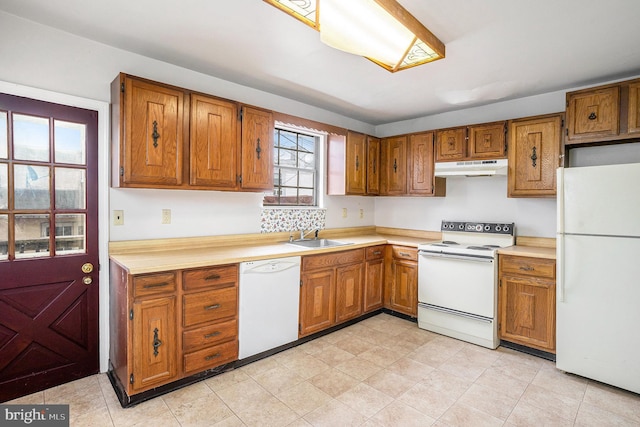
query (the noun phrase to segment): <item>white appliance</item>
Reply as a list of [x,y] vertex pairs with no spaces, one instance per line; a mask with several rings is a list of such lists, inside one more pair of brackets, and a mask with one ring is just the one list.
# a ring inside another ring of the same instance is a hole
[[419,245],[418,274],[418,327],[493,349],[499,345],[497,330],[497,248],[514,245],[514,224],[443,221],[441,228],[443,241]]
[[640,182],[640,163],[631,164],[565,168],[559,168],[557,174],[558,180],[557,293],[556,368],[635,392],[640,393],[640,194],[637,186]]
[[508,165],[508,159],[493,159],[491,160],[479,160],[452,162],[435,162],[434,175],[440,177],[473,176],[507,175]]
[[239,360],[277,347],[289,343],[298,339],[298,324],[300,281],[300,270],[301,260],[300,256],[247,262],[240,263],[239,292]]

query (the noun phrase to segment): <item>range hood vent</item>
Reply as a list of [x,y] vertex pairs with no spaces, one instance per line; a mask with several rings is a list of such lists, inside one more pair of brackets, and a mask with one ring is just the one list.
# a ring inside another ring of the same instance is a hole
[[471,161],[449,162],[439,162],[435,163],[435,176],[442,177],[484,176],[501,175],[507,175],[507,159],[495,159],[493,160],[479,160]]

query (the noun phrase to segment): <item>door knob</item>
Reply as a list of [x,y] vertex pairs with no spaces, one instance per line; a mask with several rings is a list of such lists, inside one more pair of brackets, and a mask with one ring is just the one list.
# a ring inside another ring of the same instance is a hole
[[94,267],[92,263],[86,263],[82,265],[81,269],[83,273],[88,274],[92,272],[94,268]]
[[86,285],[90,285],[92,282],[92,278],[89,276],[85,276],[84,278],[83,276],[82,282]]

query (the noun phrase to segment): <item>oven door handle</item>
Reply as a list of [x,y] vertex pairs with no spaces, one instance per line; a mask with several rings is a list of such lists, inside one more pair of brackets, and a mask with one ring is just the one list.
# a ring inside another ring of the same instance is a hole
[[471,319],[486,323],[493,323],[493,319],[482,316],[472,314],[442,307],[430,304],[423,303],[419,303],[418,306],[425,309],[437,311],[448,314]]
[[491,257],[486,257],[467,255],[463,255],[443,253],[437,253],[421,251],[419,253],[420,256],[436,258],[446,258],[467,261],[471,261],[488,263],[492,263],[495,259]]

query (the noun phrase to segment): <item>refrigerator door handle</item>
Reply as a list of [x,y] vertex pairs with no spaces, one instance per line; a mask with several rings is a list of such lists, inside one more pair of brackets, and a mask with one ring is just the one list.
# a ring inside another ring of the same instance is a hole
[[557,302],[563,303],[565,298],[564,285],[564,265],[565,261],[564,252],[564,199],[564,168],[560,166],[557,170],[557,228],[556,251],[556,278]]

